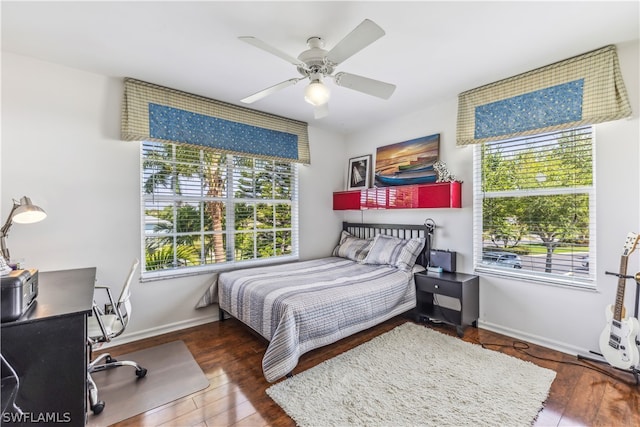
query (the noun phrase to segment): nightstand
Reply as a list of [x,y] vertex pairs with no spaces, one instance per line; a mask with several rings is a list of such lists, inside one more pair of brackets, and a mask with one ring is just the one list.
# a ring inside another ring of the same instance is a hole
[[[462,336],[464,332],[464,327],[470,325],[477,326],[477,321],[479,317],[479,276],[462,273],[429,273],[425,271],[414,274],[417,300],[416,314],[419,321],[425,318],[443,321],[455,326],[458,335]],[[438,296],[452,297],[460,301],[460,311],[439,305]]]

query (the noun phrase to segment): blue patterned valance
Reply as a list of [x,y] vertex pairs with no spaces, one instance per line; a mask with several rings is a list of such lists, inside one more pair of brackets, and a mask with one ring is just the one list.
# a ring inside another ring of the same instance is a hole
[[219,152],[246,155],[257,157],[310,164],[307,124],[171,89],[131,79],[125,79],[125,88],[122,112],[122,137],[126,140],[145,140],[195,145]]
[[594,124],[631,116],[631,109],[619,66],[615,46],[608,46],[601,49],[475,89],[459,94],[457,145],[464,145],[506,139],[518,136],[565,129],[587,124]]
[[156,140],[165,140],[202,146],[226,152],[238,152],[260,156],[279,157],[294,160],[298,160],[298,136],[293,134],[259,127],[231,121],[156,104],[149,103],[149,119],[150,137]]
[[516,133],[558,125],[569,122],[579,121],[582,117],[583,78],[575,81],[543,89],[476,107],[475,114],[475,138],[477,139]]

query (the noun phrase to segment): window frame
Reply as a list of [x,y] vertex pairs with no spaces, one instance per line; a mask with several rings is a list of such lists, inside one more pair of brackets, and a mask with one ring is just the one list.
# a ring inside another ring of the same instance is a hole
[[[212,198],[203,193],[198,197],[172,194],[159,196],[164,202],[191,201],[200,203],[213,200],[224,202],[225,224],[235,224],[235,213],[234,206],[239,203],[262,204],[286,204],[291,206],[291,227],[281,228],[264,228],[273,232],[284,231],[291,231],[291,253],[261,258],[255,256],[257,251],[254,245],[254,258],[245,260],[236,260],[193,266],[177,267],[155,270],[147,270],[146,259],[146,238],[150,237],[146,229],[146,201],[158,195],[145,192],[145,142],[140,143],[140,179],[139,188],[141,199],[141,260],[141,282],[151,281],[214,273],[221,271],[295,261],[299,259],[299,232],[298,228],[299,220],[299,194],[298,190],[299,178],[299,169],[296,162],[287,162],[283,160],[264,159],[257,156],[217,153],[217,155],[226,156],[226,190],[224,196]],[[235,181],[234,177],[242,171],[264,172],[254,164],[250,169],[243,165],[235,165],[234,158],[248,158],[261,161],[272,161],[284,164],[288,163],[291,169],[291,195],[289,199],[235,197],[234,185]],[[225,251],[229,256],[234,257],[235,236],[239,232],[234,228],[225,228],[222,232],[225,239]],[[203,148],[194,146],[194,150],[199,150],[200,156],[199,163],[203,158]],[[172,232],[174,252],[176,245],[176,236],[181,233]],[[198,232],[189,233],[205,235],[205,231],[201,228]],[[172,149],[172,162],[175,162],[175,149]],[[163,142],[163,144],[175,147],[175,143]],[[254,233],[259,233],[262,229],[254,227]],[[241,234],[247,231],[241,230]]]
[[[566,131],[571,131],[585,128],[590,129],[591,149],[592,180],[590,186],[560,187],[554,189],[493,191],[485,193],[482,188],[482,144],[476,144],[473,149],[473,244],[473,261],[474,271],[478,274],[514,279],[549,285],[595,291],[597,266],[596,251],[596,212],[596,126],[580,126]],[[556,273],[536,272],[522,268],[511,268],[483,263],[483,220],[484,216],[483,207],[483,201],[487,194],[492,197],[518,197],[569,194],[587,194],[589,209],[589,261],[588,274],[584,277],[561,275]],[[562,133],[557,131],[505,139],[496,143],[500,143],[517,139],[532,139],[549,134]],[[490,145],[497,142],[489,142]]]

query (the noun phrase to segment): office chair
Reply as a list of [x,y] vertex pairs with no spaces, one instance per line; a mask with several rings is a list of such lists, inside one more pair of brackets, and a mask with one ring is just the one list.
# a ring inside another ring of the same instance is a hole
[[[93,301],[93,315],[88,317],[88,337],[90,352],[89,360],[92,359],[92,351],[99,348],[124,332],[131,316],[130,287],[135,271],[139,263],[137,258],[132,265],[117,303],[113,300],[110,288],[106,286],[96,286],[95,290],[105,290],[110,304],[104,311]],[[104,353],[88,364],[88,390],[90,402],[90,407],[94,414],[99,414],[104,408],[106,402],[98,400],[98,392],[97,387],[91,376],[92,373],[123,366],[130,366],[135,368],[135,373],[138,378],[142,378],[147,374],[147,370],[134,361],[118,361],[111,357],[109,353]]]

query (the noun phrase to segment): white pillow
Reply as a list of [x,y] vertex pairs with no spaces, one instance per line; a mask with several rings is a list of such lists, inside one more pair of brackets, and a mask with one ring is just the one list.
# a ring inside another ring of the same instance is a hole
[[425,244],[425,238],[421,238],[401,239],[393,236],[381,235],[377,235],[363,262],[364,264],[387,265],[394,266],[405,271],[411,271],[417,259]]
[[343,230],[341,234],[340,242],[333,252],[333,256],[341,257],[358,262],[362,262],[366,257],[374,239],[364,239],[358,238]]

